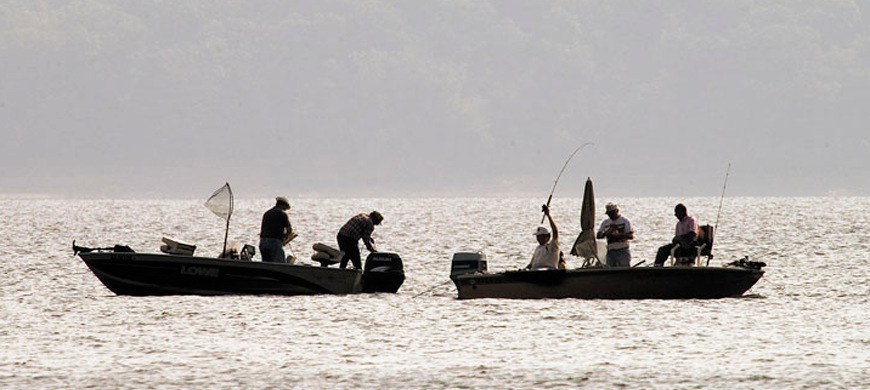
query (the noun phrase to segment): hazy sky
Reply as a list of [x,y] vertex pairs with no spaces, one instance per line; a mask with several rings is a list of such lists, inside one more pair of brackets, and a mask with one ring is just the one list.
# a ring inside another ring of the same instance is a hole
[[556,195],[580,197],[585,176],[594,177],[597,192],[612,196],[719,195],[728,162],[732,162],[729,195],[870,195],[870,14],[870,3],[845,0],[477,1],[235,1],[213,0],[169,1],[79,1],[1,0],[0,17],[0,193],[42,193],[78,196],[124,196],[146,194],[205,197],[227,180],[240,195],[336,196],[535,195],[545,197],[565,159],[583,142],[596,142],[576,156],[563,177]]

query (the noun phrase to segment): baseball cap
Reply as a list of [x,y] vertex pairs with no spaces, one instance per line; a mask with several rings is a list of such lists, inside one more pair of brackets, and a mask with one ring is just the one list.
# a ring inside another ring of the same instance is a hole
[[544,235],[549,235],[550,233],[549,229],[543,226],[538,226],[535,230],[533,234],[533,235],[537,236]]

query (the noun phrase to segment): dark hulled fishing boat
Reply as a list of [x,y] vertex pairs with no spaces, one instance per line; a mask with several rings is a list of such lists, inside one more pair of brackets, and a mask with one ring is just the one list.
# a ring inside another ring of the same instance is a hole
[[485,263],[475,263],[474,254],[459,254],[454,259],[451,278],[456,286],[459,299],[486,298],[520,298],[529,299],[552,298],[615,299],[707,299],[739,296],[746,292],[765,274],[756,263],[743,262],[739,265],[724,267],[644,267],[626,268],[594,267],[569,270],[521,270],[496,273],[485,273]]
[[[247,294],[300,295],[325,294],[352,294],[364,292],[397,292],[405,279],[401,257],[394,253],[380,252],[370,253],[366,260],[364,271],[327,267],[335,261],[320,258],[321,266],[303,265],[251,261],[256,251],[249,244],[240,249],[226,247],[234,200],[230,184],[226,183],[206,201],[205,206],[214,213],[226,221],[223,252],[219,258],[198,257],[192,256],[197,246],[183,243],[164,237],[160,253],[137,253],[127,246],[117,245],[105,248],[90,248],[73,245],[73,249],[103,284],[118,295],[214,295]],[[285,245],[293,238],[289,237]]]
[[591,179],[587,179],[581,211],[581,232],[571,249],[571,254],[585,259],[581,268],[569,270],[522,270],[488,273],[485,257],[482,253],[458,253],[454,255],[450,277],[456,286],[459,299],[484,298],[525,298],[529,299],[552,298],[617,299],[707,299],[740,296],[750,289],[762,276],[764,263],[750,261],[746,258],[733,262],[725,267],[702,266],[699,260],[703,255],[712,259],[713,227],[707,226],[702,227],[696,252],[692,258],[675,259],[676,267],[605,267],[598,259],[598,246],[593,232],[595,211],[593,189]]
[[104,285],[118,295],[218,295],[241,294],[301,295],[326,294],[354,294],[364,292],[396,292],[404,280],[401,261],[397,254],[380,252],[370,254],[365,264],[375,264],[364,271],[308,265],[282,264],[155,253],[138,253],[116,248],[127,248],[122,246],[100,250],[78,247],[74,248],[79,256]]

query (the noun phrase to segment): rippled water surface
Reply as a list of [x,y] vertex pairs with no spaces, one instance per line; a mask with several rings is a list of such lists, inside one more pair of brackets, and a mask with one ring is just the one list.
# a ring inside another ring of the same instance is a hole
[[[300,259],[309,257],[313,242],[333,243],[335,232],[354,213],[380,209],[387,219],[374,233],[380,249],[399,253],[405,261],[407,279],[399,294],[293,297],[255,296],[207,297],[118,297],[105,288],[78,258],[72,257],[71,241],[90,246],[126,244],[139,251],[157,251],[163,234],[198,244],[197,255],[215,255],[221,249],[224,224],[196,200],[0,200],[4,245],[0,246],[0,286],[2,293],[0,329],[0,387],[9,388],[593,388],[855,388],[870,384],[870,220],[870,198],[726,198],[715,249],[717,265],[749,254],[768,263],[766,276],[742,298],[670,301],[538,300],[457,300],[453,284],[446,284],[452,252],[482,249],[488,256],[491,271],[526,265],[536,244],[530,230],[540,221],[539,199],[295,199],[290,215],[300,237],[291,245]],[[719,199],[616,198],[638,234],[632,248],[635,259],[651,261],[657,247],[668,241],[674,228],[673,205],[681,200],[701,222],[714,223]],[[237,199],[230,232],[230,241],[255,244],[261,213],[272,205],[266,199]],[[578,234],[580,199],[555,199],[552,209],[566,248]]]

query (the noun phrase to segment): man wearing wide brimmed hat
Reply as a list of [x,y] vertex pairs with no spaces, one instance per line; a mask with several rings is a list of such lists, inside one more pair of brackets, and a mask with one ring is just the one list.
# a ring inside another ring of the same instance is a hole
[[263,262],[286,263],[285,255],[283,247],[291,238],[293,234],[289,218],[286,212],[291,207],[288,199],[282,196],[278,196],[274,207],[266,211],[263,216],[261,226],[259,248]]
[[612,267],[626,267],[630,266],[631,258],[629,247],[629,240],[634,240],[634,232],[632,228],[630,220],[621,215],[619,211],[619,206],[615,203],[608,203],[605,208],[608,217],[601,224],[596,236],[599,239],[606,238],[607,242],[607,246],[606,265]]
[[384,218],[380,212],[374,210],[368,214],[358,214],[347,221],[342,227],[336,237],[340,250],[345,253],[340,262],[339,268],[346,268],[348,261],[352,263],[354,268],[358,269],[362,269],[361,256],[358,245],[360,238],[366,247],[371,253],[377,251],[374,245],[374,240],[371,236],[376,226],[380,224]]
[[542,209],[548,220],[552,231],[552,235],[546,227],[542,226],[538,226],[533,232],[539,244],[536,248],[531,261],[527,267],[533,270],[544,269],[558,269],[559,265],[560,253],[558,237],[558,229],[550,214],[548,206],[544,205]]

